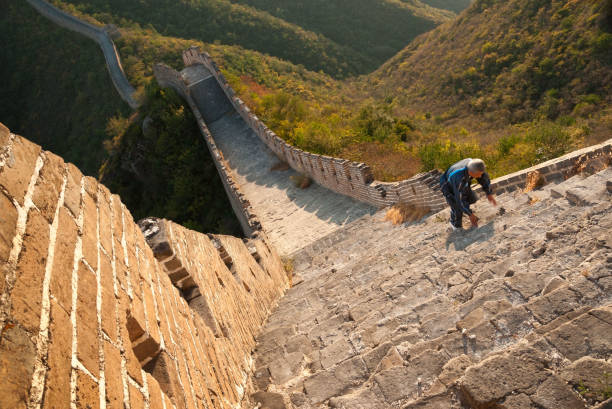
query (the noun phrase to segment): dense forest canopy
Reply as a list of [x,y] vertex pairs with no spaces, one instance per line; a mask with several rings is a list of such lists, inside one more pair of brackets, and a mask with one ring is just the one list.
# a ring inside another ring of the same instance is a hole
[[0,8],[0,38],[2,42],[2,51],[0,55],[0,74],[4,80],[0,90],[0,121],[13,131],[20,133],[41,144],[47,149],[59,153],[68,161],[75,163],[85,174],[95,175],[106,156],[101,143],[108,137],[105,130],[109,118],[118,115],[129,115],[129,107],[121,100],[114,87],[106,69],[104,57],[96,43],[78,34],[62,29],[39,14],[28,3],[3,1]]
[[192,1],[160,0],[139,1],[128,0],[53,0],[57,6],[69,5],[103,23],[113,23],[124,27],[132,22],[154,29],[166,36],[194,39],[209,43],[238,45],[302,65],[311,71],[322,71],[336,78],[340,78],[372,71],[418,35],[455,16],[452,12],[433,8],[417,0],[402,2],[398,0],[366,0],[298,1],[282,2],[267,0],[243,0],[232,2],[228,0],[196,0]]

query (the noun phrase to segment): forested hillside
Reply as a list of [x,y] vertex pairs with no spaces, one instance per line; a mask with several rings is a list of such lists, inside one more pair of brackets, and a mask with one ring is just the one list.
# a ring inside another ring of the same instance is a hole
[[112,84],[105,65],[104,57],[96,43],[80,35],[61,28],[39,15],[27,2],[1,1],[0,6],[0,37],[2,44],[0,55],[0,75],[3,79],[3,84],[0,88],[0,121],[13,131],[21,134],[42,145],[47,149],[60,154],[67,160],[73,162],[86,174],[95,176],[105,156],[102,143],[107,137],[105,129],[110,118],[119,115],[127,115],[130,109],[120,98]]
[[[459,13],[468,7],[474,0],[421,0],[425,3],[435,8],[449,10]],[[405,2],[409,2],[411,0],[400,0]]]
[[[145,84],[151,83],[152,65],[155,61],[165,61],[178,67],[181,62],[181,53],[190,43],[186,41],[156,37],[150,32],[138,29],[131,30],[119,42],[127,51],[130,46],[141,51],[123,61],[130,81],[139,87],[140,97],[145,103],[138,113],[131,113],[129,107],[121,100],[110,79],[101,50],[94,41],[59,27],[40,15],[26,2],[1,2],[0,6],[0,38],[4,47],[0,57],[0,72],[5,81],[0,89],[0,121],[16,133],[23,135],[78,166],[85,174],[97,177],[104,162],[108,161],[103,170],[104,182],[115,193],[119,193],[136,218],[147,216],[167,217],[200,231],[241,235],[241,230],[234,216],[209,153],[200,135],[190,110],[185,108],[179,97],[168,91],[160,91],[153,86],[145,93]],[[143,117],[151,117],[151,132],[142,134]]]
[[[116,40],[128,78],[145,100],[145,89],[152,80],[152,66],[159,61],[181,69],[181,52],[194,43],[211,54],[246,104],[285,140],[307,151],[337,156],[370,164],[378,180],[398,180],[435,167],[442,168],[465,155],[485,157],[493,176],[517,170],[609,136],[612,126],[612,114],[610,110],[612,1],[505,0],[477,0],[457,18],[421,36],[370,75],[339,81],[327,74],[307,69],[307,64],[296,64],[244,48],[170,36],[161,33],[183,33],[189,37],[209,36],[218,42],[268,41],[256,36],[260,28],[268,34],[274,33],[278,47],[289,52],[308,52],[319,63],[330,63],[329,54],[313,50],[326,41],[338,50],[378,53],[374,40],[361,38],[353,26],[347,29],[352,35],[334,37],[333,22],[341,26],[357,20],[358,26],[383,38],[391,35],[393,25],[370,24],[390,10],[400,10],[397,1],[359,0],[352,11],[340,0],[318,5],[329,14],[334,7],[346,9],[335,21],[324,13],[317,18],[314,5],[273,0],[239,0],[241,4],[153,0],[158,7],[146,7],[139,2],[111,0],[55,0],[65,9],[96,24],[115,23],[123,35]],[[124,189],[133,189],[135,199],[149,194],[126,182],[125,161],[118,160],[123,149],[137,142],[138,126],[142,127],[143,113],[131,117],[125,112],[87,111],[87,107],[68,104],[56,107],[54,118],[68,117],[69,109],[82,110],[98,136],[97,145],[107,135],[106,146],[115,158],[108,163],[104,175],[120,175]],[[431,21],[438,21],[445,13],[422,5],[437,2],[439,7],[464,7],[469,2],[404,0],[403,4],[417,16],[429,10]],[[3,36],[12,39],[7,56],[28,48],[29,36],[13,34],[33,29],[27,23],[35,20],[23,20],[20,26],[5,24]],[[271,30],[270,21],[306,34],[326,30],[326,34],[315,34],[322,42],[300,45],[301,38]],[[25,104],[30,95],[4,92],[2,107],[7,112],[18,112],[14,107]],[[55,88],[73,84],[66,76],[74,75],[71,68],[54,76],[62,81],[47,81],[43,93],[53,96]],[[201,18],[214,19],[214,24],[198,24],[196,16],[210,6],[216,13]],[[337,58],[344,66],[325,70],[337,76],[346,75],[350,59]],[[79,88],[79,92],[94,98],[102,82]],[[216,37],[229,24],[237,31],[224,39]],[[32,60],[24,60],[17,71],[24,74]],[[301,16],[300,22],[309,32],[287,21]],[[160,98],[176,113],[175,100]],[[159,115],[159,126],[176,115]],[[7,90],[19,89],[20,74]],[[77,68],[79,72],[94,72],[89,65]],[[232,9],[246,12],[226,19]],[[92,149],[90,154],[105,157],[101,150]],[[371,48],[355,46],[371,40]],[[364,10],[377,10],[369,19]],[[51,76],[57,67],[45,70]],[[13,98],[12,106],[3,102]]]
[[442,26],[413,42],[369,77],[363,85],[369,91],[373,83],[380,95],[398,97],[409,102],[407,106],[440,111],[452,109],[460,116],[468,113],[481,114],[490,123],[515,123],[533,119],[537,115],[552,119],[569,114],[583,115],[597,110],[610,101],[612,86],[612,2],[608,0],[512,0],[508,1],[478,0],[470,10],[455,21]]
[[334,155],[371,164],[376,177],[385,180],[398,180],[420,170],[443,168],[462,157],[479,156],[487,159],[492,175],[500,175],[530,166],[576,148],[608,138],[612,129],[610,102],[612,75],[611,1],[510,0],[506,1],[478,0],[455,20],[419,37],[373,74],[345,82],[342,95],[354,102],[345,104],[349,112],[337,108],[313,112],[296,102],[276,111],[256,97],[251,104],[259,115],[287,140],[307,150]]
[[405,3],[398,0],[323,1],[303,2],[284,2],[281,10],[277,4],[264,0],[260,4],[247,0],[233,3],[228,0],[200,0],[190,1],[156,0],[141,2],[134,0],[53,0],[54,4],[64,7],[68,4],[103,23],[113,23],[121,27],[126,27],[137,23],[143,27],[152,28],[166,36],[195,39],[205,42],[240,46],[274,56],[303,66],[312,71],[322,71],[334,77],[339,78],[372,71],[416,36],[431,29],[443,21],[449,20],[453,16],[451,12],[434,9],[416,0]]
[[369,66],[377,67],[401,49],[412,39],[422,33],[430,30],[438,24],[449,20],[455,15],[451,12],[435,9],[417,0],[406,2],[394,0],[322,0],[300,1],[268,0],[231,0],[237,3],[246,4],[260,10],[264,10],[277,17],[323,35],[336,43],[349,48],[367,57]]

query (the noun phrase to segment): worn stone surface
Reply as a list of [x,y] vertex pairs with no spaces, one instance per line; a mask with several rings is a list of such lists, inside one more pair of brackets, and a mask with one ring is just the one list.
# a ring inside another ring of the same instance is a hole
[[373,207],[329,190],[315,183],[305,189],[296,187],[290,177],[298,174],[293,169],[272,171],[271,168],[278,162],[278,158],[266,147],[246,124],[240,116],[235,112],[209,124],[209,128],[223,155],[241,187],[241,191],[245,194],[262,223],[264,230],[269,236],[273,244],[281,254],[288,255],[321,238],[352,221],[374,212]]
[[[152,247],[119,200],[91,178],[84,178],[74,167],[19,138],[15,158],[29,163],[11,162],[12,171],[1,170],[3,219],[0,229],[2,264],[3,324],[0,337],[0,407],[42,406],[47,407],[122,407],[127,401],[132,407],[225,408],[248,405],[258,396],[269,405],[288,408],[457,408],[461,405],[541,408],[605,406],[606,392],[597,385],[610,369],[612,323],[610,231],[612,202],[604,187],[612,176],[609,168],[586,178],[574,177],[552,188],[526,194],[505,194],[498,198],[506,210],[503,215],[481,203],[474,207],[482,222],[479,229],[453,233],[445,232],[448,210],[418,222],[395,227],[383,221],[384,212],[359,218],[305,247],[292,261],[301,280],[281,299],[289,283],[281,261],[265,235],[245,241],[227,236],[202,235],[165,220],[157,221],[165,232]],[[169,271],[162,262],[171,260],[176,270]],[[254,361],[254,382],[246,382]],[[25,203],[20,223],[16,210]],[[265,330],[254,339],[265,321]]]
[[24,329],[19,326],[12,324],[8,324],[3,330],[1,334],[0,345],[0,379],[0,407],[13,408],[26,408],[32,374],[34,370],[34,362],[36,357],[35,346],[28,334]]
[[[589,203],[575,204],[565,191],[602,191],[606,180],[612,178],[612,171],[607,169],[588,178],[580,176],[530,193],[537,201],[522,193],[508,193],[497,198],[507,211],[501,216],[486,203],[476,203],[475,210],[481,219],[481,228],[455,233],[446,232],[448,209],[421,222],[395,227],[383,221],[384,212],[357,220],[296,254],[294,264],[303,281],[288,291],[259,337],[255,371],[265,374],[295,350],[295,340],[310,346],[301,350],[309,365],[289,373],[285,370],[282,384],[269,379],[261,388],[284,394],[289,400],[295,385],[303,385],[296,407],[381,408],[435,408],[482,407],[524,408],[596,406],[603,398],[581,397],[577,385],[589,370],[602,370],[612,353],[612,314],[609,309],[612,293],[603,290],[612,273],[606,235],[611,229],[612,203],[607,193],[589,197]],[[364,362],[363,372],[345,382],[338,378],[338,368],[348,362]],[[553,186],[559,194],[553,198],[550,193]]]

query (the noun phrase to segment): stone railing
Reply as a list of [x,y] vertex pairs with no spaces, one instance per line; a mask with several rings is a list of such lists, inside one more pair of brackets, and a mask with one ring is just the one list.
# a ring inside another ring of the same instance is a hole
[[134,98],[135,89],[130,84],[123,70],[118,52],[112,40],[108,30],[94,26],[75,17],[55,7],[43,0],[27,0],[38,12],[60,26],[79,33],[95,41],[102,49],[110,76],[115,87],[123,100],[133,109],[137,108],[139,104]]
[[370,167],[364,164],[323,155],[306,152],[287,143],[270,130],[257,116],[253,114],[241,99],[235,93],[216,64],[207,53],[203,53],[196,47],[192,47],[183,53],[183,61],[186,66],[197,64],[202,64],[211,71],[235,109],[258,136],[279,158],[297,171],[309,177],[321,185],[334,191],[375,206],[382,207],[392,205],[400,201],[429,208],[434,211],[443,208],[445,204],[444,200],[437,191],[437,178],[439,173],[435,171],[417,175],[409,179],[398,182],[386,183],[374,180]]
[[[544,179],[540,182],[544,184],[551,182],[564,180],[576,174],[588,169],[584,167],[595,166],[595,162],[601,161],[605,164],[611,163],[612,159],[612,138],[600,144],[591,146],[571,152],[565,155],[531,167],[497,178],[492,181],[491,185],[496,194],[518,190],[526,187],[528,176],[536,171]],[[480,192],[480,187],[474,191]]]
[[259,329],[288,286],[288,279],[280,260],[263,235],[251,240],[201,234],[165,220],[145,219],[138,226],[121,200],[93,178],[83,176],[76,167],[22,137],[12,134],[0,123],[0,304],[0,373],[9,375],[0,377],[0,407],[98,408],[104,402],[107,408],[238,408],[247,390],[247,380],[252,369],[251,355]]
[[[436,171],[420,174],[402,181],[389,183],[373,181],[371,169],[367,165],[327,156],[309,153],[292,146],[280,138],[252,113],[242,100],[235,93],[219,69],[217,65],[207,53],[203,53],[196,47],[192,47],[183,53],[183,61],[186,66],[202,64],[211,71],[236,110],[259,137],[280,159],[288,163],[293,169],[310,177],[327,188],[373,205],[382,207],[401,202],[414,204],[429,208],[433,211],[439,210],[445,207],[445,200],[439,192],[438,181],[440,173]],[[548,181],[561,178],[566,178],[577,172],[577,167],[601,155],[610,155],[612,147],[612,139],[607,142],[575,151],[561,157],[493,180],[492,187],[497,194],[524,188],[529,174],[537,170]]]
[[261,230],[261,224],[253,211],[249,202],[239,189],[229,169],[225,163],[222,153],[218,148],[197,107],[190,95],[180,73],[162,64],[156,64],[154,67],[154,72],[156,79],[160,86],[174,88],[187,102],[195,116],[200,130],[204,138],[213,160],[218,171],[226,193],[230,201],[232,208],[240,223],[245,235],[250,236]]

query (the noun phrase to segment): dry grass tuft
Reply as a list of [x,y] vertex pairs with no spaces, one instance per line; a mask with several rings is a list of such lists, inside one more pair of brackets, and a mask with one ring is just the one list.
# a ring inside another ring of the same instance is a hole
[[525,192],[529,192],[539,188],[546,184],[546,180],[544,176],[540,172],[536,170],[529,173],[528,172],[526,185],[523,191]]
[[294,175],[290,176],[290,180],[294,183],[295,186],[301,189],[303,189],[307,188],[311,185],[312,181],[310,178],[304,175],[300,174],[296,175]]
[[532,205],[540,201],[540,198],[534,197],[530,197],[529,200],[528,204],[531,205]]
[[419,220],[430,212],[430,208],[404,203],[398,203],[392,207],[388,210],[385,216],[385,221],[391,221],[395,225],[401,224],[406,222]]
[[292,286],[293,282],[294,262],[293,258],[285,257],[281,257],[281,260],[283,264],[284,269],[288,277],[290,286]]
[[289,169],[290,167],[287,163],[283,161],[279,161],[270,168],[271,171],[284,171]]

